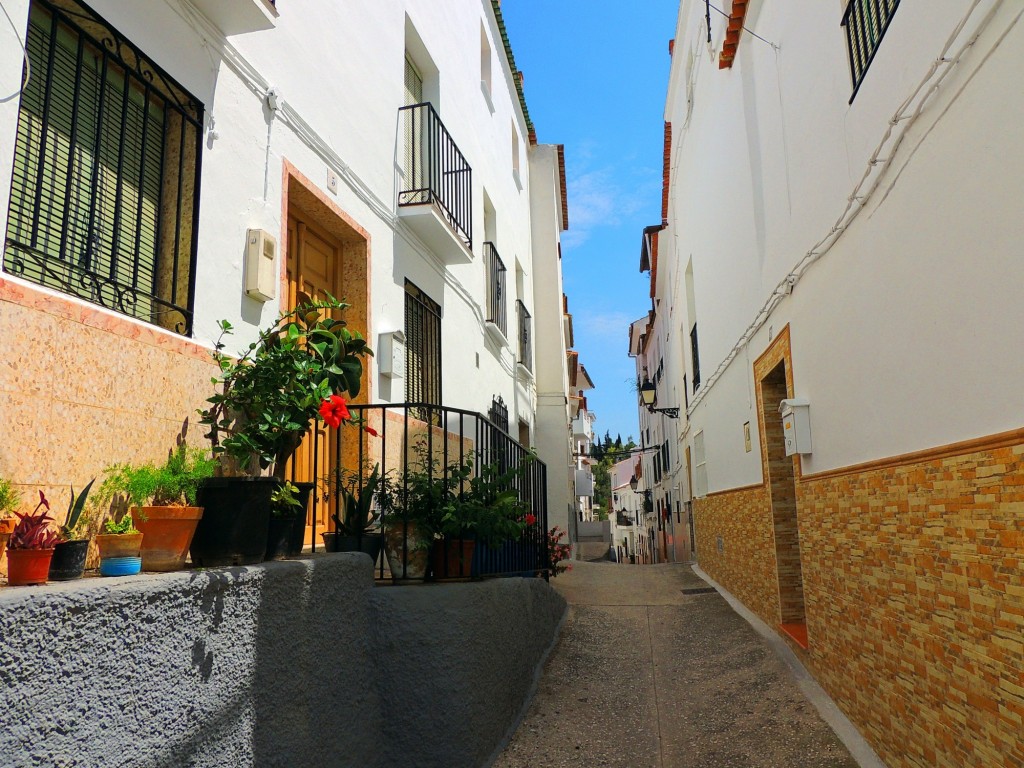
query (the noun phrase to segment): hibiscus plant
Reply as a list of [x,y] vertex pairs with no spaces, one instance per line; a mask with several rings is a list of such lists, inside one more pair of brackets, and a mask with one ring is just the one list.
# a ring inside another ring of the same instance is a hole
[[209,427],[208,437],[222,474],[257,473],[273,465],[273,475],[283,480],[285,464],[301,442],[314,419],[325,418],[333,427],[349,416],[342,393],[354,398],[359,393],[363,367],[361,357],[373,354],[360,334],[347,329],[346,323],[337,316],[349,306],[329,296],[323,300],[304,300],[293,310],[284,313],[236,358],[225,353],[224,338],[234,331],[230,323],[222,320],[213,355],[221,374],[213,380],[219,391],[207,401],[211,405],[201,413],[201,422]]

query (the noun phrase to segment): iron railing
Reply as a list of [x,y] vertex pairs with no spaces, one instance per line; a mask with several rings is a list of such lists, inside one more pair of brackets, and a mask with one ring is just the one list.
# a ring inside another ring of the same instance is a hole
[[901,0],[850,0],[840,25],[845,27],[853,87],[852,102]]
[[472,249],[472,169],[429,102],[400,107],[404,146],[403,167],[403,180],[399,193],[398,202],[400,206],[436,205],[452,228],[468,248]]
[[507,270],[494,244],[490,242],[484,242],[484,257],[487,275],[487,321],[495,324],[502,333],[507,337],[507,319],[505,295],[506,279]]
[[45,0],[32,0],[26,51],[33,73],[21,98],[6,235],[5,269],[20,277],[187,335],[191,334],[195,274],[203,105],[102,18],[72,0],[55,4]]
[[[376,493],[373,504],[375,511],[390,513],[383,524],[384,550],[374,569],[379,580],[407,581],[518,575],[549,575],[546,465],[481,413],[427,403],[348,405],[355,422],[332,431],[329,455],[336,457],[331,476],[345,478],[358,494],[375,468],[387,481],[386,494]],[[471,557],[461,558],[462,544],[474,539],[472,529],[461,535],[445,537],[437,534],[424,544],[418,541],[416,522],[441,518],[444,508],[470,493],[473,482],[491,477],[490,489],[493,493],[512,491],[523,504],[522,534],[493,548],[477,540]],[[337,512],[341,501],[337,494],[326,497],[329,512]]]
[[532,333],[531,316],[522,300],[517,300],[518,328],[518,362],[523,365],[526,369],[532,372],[533,351],[532,344]]

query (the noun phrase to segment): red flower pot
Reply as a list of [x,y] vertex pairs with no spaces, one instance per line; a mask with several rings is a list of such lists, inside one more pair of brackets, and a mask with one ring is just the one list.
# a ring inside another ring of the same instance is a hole
[[176,571],[184,568],[187,555],[197,526],[203,514],[203,507],[175,506],[165,507],[132,507],[131,512],[135,526],[143,535],[141,547],[142,569],[148,571]]
[[50,562],[54,551],[53,547],[48,549],[25,549],[8,550],[8,583],[12,586],[21,586],[47,583]]

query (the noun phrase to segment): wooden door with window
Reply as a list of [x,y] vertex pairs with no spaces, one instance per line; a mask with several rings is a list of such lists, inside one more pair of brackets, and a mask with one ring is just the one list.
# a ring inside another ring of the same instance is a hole
[[[288,284],[287,308],[292,309],[306,299],[325,300],[328,294],[335,297],[340,296],[340,277],[342,257],[342,243],[311,223],[300,210],[289,215],[288,224],[287,278]],[[328,473],[336,458],[335,435],[324,423],[317,421],[295,453],[286,470],[285,477],[301,482],[314,482]],[[321,499],[315,501],[311,498],[304,543],[311,544],[314,536],[313,516],[316,515],[316,535],[326,531],[330,520],[328,503]],[[319,483],[316,492],[321,490]]]

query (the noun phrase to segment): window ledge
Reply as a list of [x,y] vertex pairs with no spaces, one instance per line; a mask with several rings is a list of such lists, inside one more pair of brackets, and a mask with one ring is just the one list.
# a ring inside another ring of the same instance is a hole
[[500,347],[507,347],[509,343],[507,338],[498,325],[491,321],[485,321],[485,330],[487,337]]
[[276,25],[276,20],[279,15],[275,5],[268,0],[193,0],[194,3],[211,22],[227,36],[270,29]]
[[530,368],[520,361],[517,361],[517,369],[519,373],[523,378],[533,381],[535,377],[533,372]]

